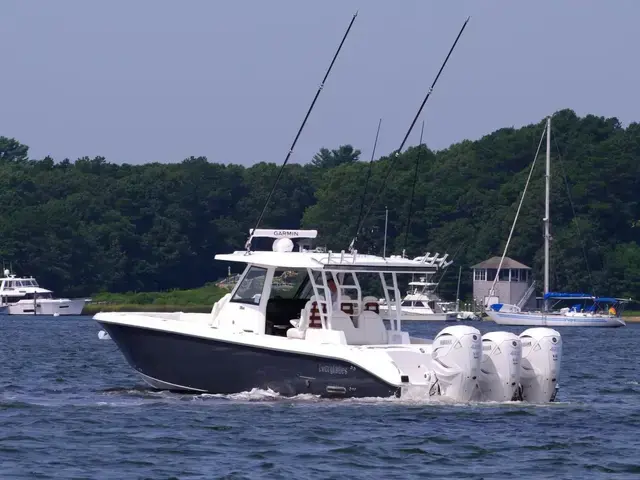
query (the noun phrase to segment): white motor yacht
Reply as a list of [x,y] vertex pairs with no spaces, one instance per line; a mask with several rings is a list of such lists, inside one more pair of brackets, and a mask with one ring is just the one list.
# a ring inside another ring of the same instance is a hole
[[[410,281],[409,284],[410,289],[400,303],[402,320],[431,321],[458,321],[458,314],[454,311],[448,311],[447,307],[447,303],[441,300],[434,290],[438,283],[428,281],[427,277],[422,277],[417,281]],[[387,305],[386,299],[381,299],[380,304],[380,311],[383,318],[390,319],[395,313],[396,306],[394,301]],[[447,256],[439,257],[437,253],[431,258],[428,253],[424,257],[420,257],[418,260],[427,261],[434,264],[441,263]]]
[[81,315],[86,299],[80,299],[54,298],[52,291],[39,286],[35,278],[31,277],[18,277],[7,269],[4,272],[4,277],[0,279],[0,314],[3,308],[7,309],[4,313],[11,315]]
[[[216,255],[216,260],[244,265],[244,270],[233,290],[213,305],[211,313],[161,313],[107,312],[95,314],[94,318],[118,347],[131,367],[152,387],[177,391],[228,394],[249,391],[254,388],[269,389],[285,396],[311,394],[323,397],[400,397],[416,390],[431,396],[462,402],[474,400],[548,402],[554,400],[561,361],[562,341],[559,332],[548,328],[527,329],[519,335],[508,332],[493,332],[482,335],[478,329],[465,325],[447,326],[432,339],[415,337],[403,330],[399,304],[387,328],[379,312],[379,300],[362,292],[362,279],[377,279],[388,303],[399,298],[398,275],[427,275],[438,269],[419,260],[397,256],[385,257],[361,254],[356,251],[335,253],[298,246],[297,251],[292,240],[316,237],[316,231],[259,230],[252,231],[252,238],[267,237],[274,238],[272,249],[252,251],[249,242],[246,250]],[[297,273],[296,287],[287,294],[273,287],[273,279],[285,271]]]

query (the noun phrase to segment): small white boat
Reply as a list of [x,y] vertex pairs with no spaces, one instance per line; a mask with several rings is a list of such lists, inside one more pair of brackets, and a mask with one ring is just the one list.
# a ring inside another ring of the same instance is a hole
[[81,315],[86,299],[80,299],[54,298],[52,291],[39,286],[35,278],[31,277],[18,277],[6,269],[4,273],[4,277],[0,279],[0,309],[5,308],[8,315]]
[[[448,303],[441,300],[434,290],[438,283],[428,281],[427,277],[422,277],[417,281],[412,281],[408,284],[411,289],[400,302],[401,320],[426,321],[457,321],[457,312],[447,309]],[[380,314],[385,319],[390,319],[395,315],[396,307],[395,302],[387,303],[385,299],[380,299]],[[439,257],[437,253],[433,258],[428,259],[434,264],[447,257]],[[427,254],[424,258],[429,258],[429,252]]]
[[[244,264],[244,272],[232,291],[214,305],[210,314],[109,312],[95,314],[94,318],[117,346],[133,369],[152,387],[169,390],[223,394],[240,393],[255,388],[270,389],[284,396],[311,394],[323,397],[401,397],[419,391],[427,397],[443,397],[457,402],[522,400],[536,403],[552,401],[555,397],[561,361],[562,340],[559,332],[546,328],[529,329],[518,335],[508,332],[492,332],[483,336],[475,327],[455,325],[444,328],[432,339],[414,337],[404,330],[398,308],[387,329],[379,312],[379,301],[374,297],[365,295],[361,287],[363,278],[377,278],[388,303],[401,297],[397,287],[399,275],[427,275],[438,268],[416,259],[360,254],[356,251],[335,253],[298,247],[295,252],[293,239],[314,238],[316,231],[253,230],[252,237],[274,237],[272,251],[245,250],[216,255],[216,260]],[[273,286],[273,279],[284,271],[296,273],[296,285],[289,297]]]

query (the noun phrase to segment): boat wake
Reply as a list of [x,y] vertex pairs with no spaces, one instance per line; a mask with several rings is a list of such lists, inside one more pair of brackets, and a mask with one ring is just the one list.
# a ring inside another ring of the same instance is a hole
[[210,399],[223,400],[242,403],[247,402],[283,402],[306,403],[315,403],[345,405],[371,404],[417,406],[423,405],[444,406],[480,406],[493,407],[497,406],[538,407],[555,407],[573,405],[568,402],[534,403],[519,401],[480,401],[458,402],[446,397],[438,396],[430,396],[427,388],[410,386],[404,393],[402,397],[371,397],[335,399],[323,398],[317,395],[305,394],[293,396],[283,396],[274,391],[255,388],[249,391],[232,394],[200,394],[196,395],[188,394],[194,401],[206,401]]

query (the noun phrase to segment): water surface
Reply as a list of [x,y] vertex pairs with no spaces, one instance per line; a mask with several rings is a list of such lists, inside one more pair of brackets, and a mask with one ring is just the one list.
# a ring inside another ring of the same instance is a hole
[[[499,479],[528,478],[547,479],[582,478],[597,479],[636,478],[640,476],[640,374],[638,368],[638,324],[616,329],[561,328],[564,351],[557,403],[545,406],[533,406],[515,402],[503,404],[456,404],[430,401],[423,397],[404,399],[324,400],[306,396],[288,399],[261,390],[229,396],[174,394],[149,390],[126,363],[112,341],[98,340],[99,326],[88,317],[0,317],[0,479],[129,479],[278,478],[367,479],[450,478]],[[444,326],[436,323],[404,323],[412,333],[432,337]],[[485,322],[477,324],[482,333],[492,330],[522,331]]]

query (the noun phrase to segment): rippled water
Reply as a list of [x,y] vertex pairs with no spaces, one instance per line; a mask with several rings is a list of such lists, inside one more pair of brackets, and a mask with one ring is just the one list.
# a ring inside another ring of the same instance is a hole
[[[452,404],[416,399],[322,400],[311,397],[287,399],[261,391],[222,397],[213,395],[182,395],[149,391],[127,365],[112,341],[98,340],[99,326],[89,318],[0,317],[0,479],[67,479],[320,478],[361,479],[378,478],[510,478],[634,478],[640,475],[640,376],[637,355],[640,326],[634,325],[619,329],[562,329],[564,352],[557,403],[546,407],[521,404]],[[405,322],[405,326],[415,334],[433,336],[443,325]],[[479,324],[482,333],[491,330],[523,331],[485,323]]]

